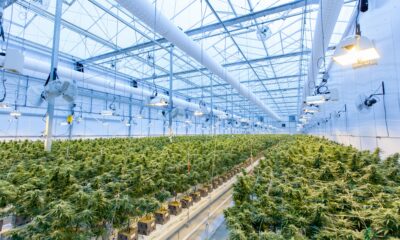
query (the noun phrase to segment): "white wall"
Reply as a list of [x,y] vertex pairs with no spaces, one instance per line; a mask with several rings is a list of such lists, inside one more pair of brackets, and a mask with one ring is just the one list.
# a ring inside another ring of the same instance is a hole
[[[334,64],[330,72],[329,87],[339,89],[340,97],[338,102],[329,102],[322,107],[322,111],[317,117],[320,124],[308,130],[309,134],[321,135],[344,144],[350,144],[362,150],[372,150],[378,147],[382,149],[384,156],[400,151],[400,0],[370,0],[370,11],[361,14],[360,19],[362,34],[375,41],[375,45],[381,56],[377,65],[354,69],[350,67],[344,67]],[[364,94],[368,96],[378,90],[382,81],[385,83],[386,93],[385,97],[379,96],[379,102],[373,106],[370,112],[359,112],[356,108],[356,103],[359,95]],[[342,113],[340,118],[335,117],[337,112],[344,109],[345,103],[347,107],[347,113]],[[321,121],[328,118],[328,122]]]

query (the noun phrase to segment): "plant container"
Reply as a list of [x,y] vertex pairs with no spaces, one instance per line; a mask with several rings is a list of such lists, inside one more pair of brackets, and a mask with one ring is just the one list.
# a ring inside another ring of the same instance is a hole
[[146,216],[142,218],[141,218],[138,223],[138,233],[142,235],[148,235],[156,229],[156,227],[155,218],[152,216]]
[[182,211],[182,207],[180,202],[176,201],[173,201],[169,203],[168,206],[169,213],[172,215],[179,215]]
[[138,240],[138,231],[136,227],[132,227],[128,229],[120,232],[119,231],[117,240]]
[[213,185],[212,184],[209,184],[205,185],[205,188],[207,188],[209,194],[210,193],[213,191]]
[[208,188],[205,186],[199,189],[200,195],[202,197],[206,197],[208,194]]
[[221,184],[219,178],[215,178],[217,179],[213,179],[212,184],[213,188],[215,189]]
[[222,176],[223,182],[225,182],[229,180],[229,176],[226,174]]
[[181,201],[182,208],[188,208],[193,205],[193,201],[192,197],[188,196],[186,196],[182,198]]
[[12,224],[16,227],[21,226],[27,224],[30,220],[29,218],[22,216],[15,215],[13,221],[14,219],[14,224]]
[[219,180],[219,184],[222,185],[225,181],[223,176],[219,176],[218,178]]
[[162,225],[168,222],[170,218],[170,214],[168,210],[169,209],[164,208],[162,208],[160,209],[155,212],[155,216],[156,222],[157,224],[161,224]]
[[197,202],[201,200],[201,195],[200,191],[196,191],[192,193],[191,192],[191,197],[193,201],[193,202]]

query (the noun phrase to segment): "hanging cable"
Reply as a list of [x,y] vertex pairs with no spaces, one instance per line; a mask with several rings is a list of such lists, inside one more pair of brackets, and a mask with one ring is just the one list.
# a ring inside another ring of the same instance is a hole
[[[152,60],[151,64],[153,72],[152,75],[152,81],[154,89],[152,98],[153,97],[154,99],[158,94],[157,86],[155,80],[157,76],[156,73],[156,51],[155,46],[157,45],[153,45],[153,50],[152,48],[153,55],[151,59],[149,60]],[[155,31],[157,24],[157,0],[155,0],[154,5],[154,23],[153,30],[154,28],[153,35],[153,42],[157,41],[156,40],[156,31]]]
[[1,82],[2,82],[3,91],[3,95],[0,100],[0,102],[4,102],[5,98],[6,100],[7,93],[6,84],[5,86],[6,79],[4,77],[4,70],[2,71],[3,73],[3,77]]
[[[7,52],[9,41],[9,39],[11,31],[11,27],[13,23],[14,10],[14,6],[12,3],[11,7],[11,11],[10,24],[9,28],[7,32],[6,46],[4,50],[4,52]],[[5,71],[3,68],[2,75],[2,79],[3,95],[0,99],[0,102],[2,102],[6,99],[7,95],[7,89],[5,84],[6,80],[5,75]],[[2,10],[0,14],[0,32],[3,42],[5,41],[5,35],[3,25],[3,16],[4,6],[1,6]],[[2,56],[6,56],[6,54],[5,53],[1,53]]]

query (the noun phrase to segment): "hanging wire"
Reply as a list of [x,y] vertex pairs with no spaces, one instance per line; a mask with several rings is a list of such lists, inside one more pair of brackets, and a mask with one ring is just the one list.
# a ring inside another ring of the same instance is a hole
[[357,12],[355,20],[356,27],[355,29],[356,35],[362,36],[361,35],[361,31],[360,26],[359,19],[361,8],[361,0],[358,0],[357,7]]
[[[320,12],[321,22],[322,38],[322,42],[323,56],[317,61],[317,65],[321,70],[322,68],[324,73],[325,72],[327,71],[326,62],[326,56],[325,39],[325,35],[323,19],[323,14],[324,14],[322,10],[323,8],[323,1],[320,1],[320,6],[321,10]],[[320,61],[322,61],[322,65],[320,65]]]
[[[12,24],[13,24],[14,8],[14,4],[11,5],[11,9],[10,24],[7,33],[7,37],[5,40],[4,36],[4,32],[3,27],[1,27],[1,29],[3,41],[6,40],[6,44],[5,49],[2,50],[5,52],[7,52],[11,30]],[[0,102],[2,102],[6,99],[7,95],[7,89],[5,83],[7,81],[5,77],[5,70],[3,67],[2,74],[2,82],[3,92],[4,90],[3,95],[0,99]],[[1,19],[1,26],[4,26],[3,25],[3,19]],[[3,53],[4,55],[5,57],[5,53]]]
[[[156,97],[158,94],[157,86],[155,81],[156,77],[156,51],[155,46],[157,45],[153,45],[153,47],[152,51],[153,55],[150,59],[152,61],[151,64],[153,72],[152,77],[153,87],[154,85],[153,97]],[[156,35],[157,17],[157,0],[155,0],[154,5],[154,23],[153,30],[154,28],[153,35],[153,42],[157,41],[156,40]],[[150,58],[150,55],[149,56]]]

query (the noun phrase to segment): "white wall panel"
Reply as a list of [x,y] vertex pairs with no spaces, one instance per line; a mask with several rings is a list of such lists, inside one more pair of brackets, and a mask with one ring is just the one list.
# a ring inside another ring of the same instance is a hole
[[[346,103],[347,109],[347,114],[341,114],[340,118],[331,117],[328,123],[324,123],[320,126],[309,129],[309,133],[328,137],[331,139],[345,144],[352,145],[363,150],[373,150],[377,147],[382,148],[384,156],[400,151],[400,57],[400,1],[394,0],[370,0],[370,10],[366,13],[361,13],[360,19],[362,34],[373,40],[381,57],[376,65],[355,69],[348,67],[344,67],[334,64],[330,71],[330,76],[329,83],[330,88],[337,88],[340,92],[340,98],[338,102],[329,102],[322,107],[322,111],[315,119],[329,118],[329,115],[334,116]],[[386,93],[385,97],[379,96],[379,102],[373,106],[370,112],[359,112],[356,108],[356,103],[360,94],[369,95],[373,93],[379,88],[382,81],[384,81]]]

